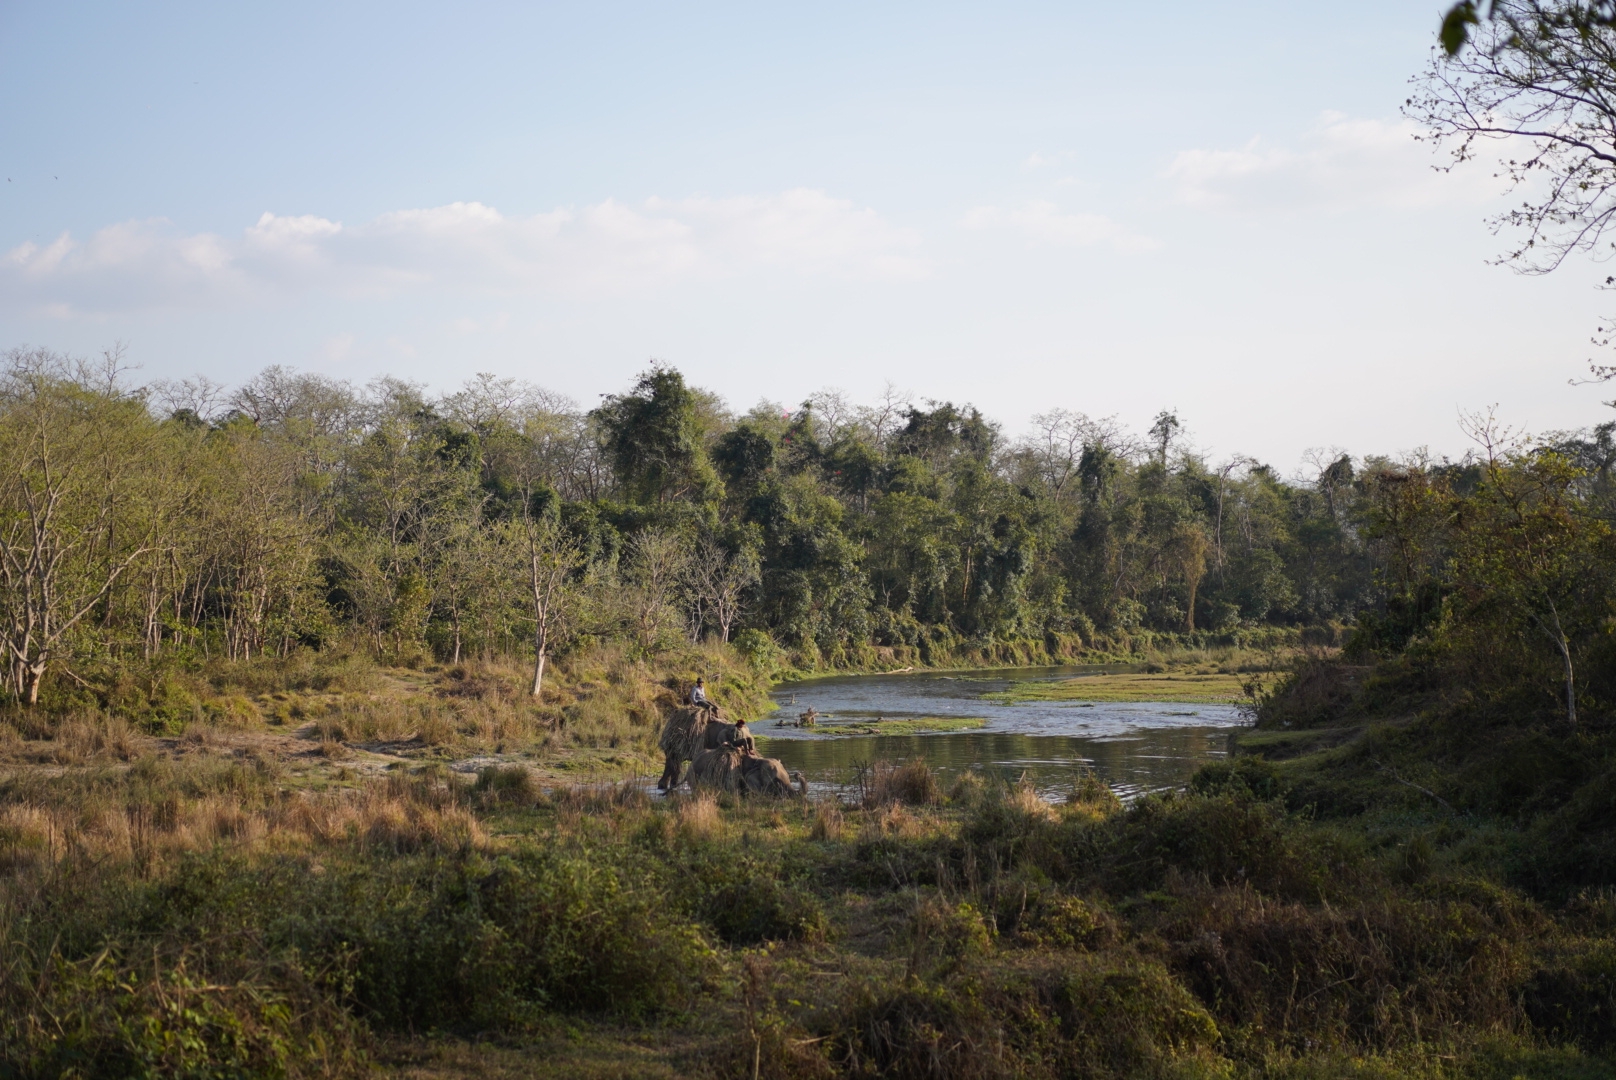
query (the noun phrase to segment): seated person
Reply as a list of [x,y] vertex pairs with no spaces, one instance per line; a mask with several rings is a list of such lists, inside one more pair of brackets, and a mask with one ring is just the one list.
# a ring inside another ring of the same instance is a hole
[[700,709],[710,709],[715,707],[706,697],[703,678],[698,677],[689,694],[689,702],[691,706]]

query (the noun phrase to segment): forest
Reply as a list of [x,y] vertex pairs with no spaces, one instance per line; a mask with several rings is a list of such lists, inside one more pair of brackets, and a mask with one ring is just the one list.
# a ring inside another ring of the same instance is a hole
[[362,387],[274,367],[231,390],[200,378],[139,386],[111,353],[97,362],[17,348],[0,379],[0,618],[7,645],[7,695],[22,704],[103,700],[122,671],[251,659],[360,641],[377,662],[401,665],[524,656],[540,700],[548,661],[605,641],[650,658],[682,643],[731,642],[742,655],[802,671],[1135,655],[1154,643],[1342,642],[1351,624],[1357,649],[1394,650],[1445,617],[1482,631],[1541,698],[1574,713],[1579,698],[1605,689],[1576,681],[1580,659],[1605,641],[1614,423],[1525,442],[1486,417],[1470,418],[1476,449],[1457,461],[1312,451],[1300,477],[1238,455],[1214,463],[1193,451],[1174,412],[1163,411],[1146,434],[1062,408],[1037,416],[1034,434],[1015,440],[972,407],[889,392],[874,406],[826,390],[791,408],[764,401],[740,416],[665,365],[587,411],[529,384],[480,374],[445,396],[390,378]]

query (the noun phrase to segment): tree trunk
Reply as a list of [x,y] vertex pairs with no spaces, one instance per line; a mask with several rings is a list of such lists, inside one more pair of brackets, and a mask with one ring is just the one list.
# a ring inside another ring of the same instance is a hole
[[40,685],[45,668],[44,664],[24,664],[22,668],[22,698],[29,707],[37,706]]
[[1575,694],[1574,667],[1568,640],[1559,617],[1556,606],[1550,598],[1546,604],[1553,620],[1553,629],[1550,633],[1549,626],[1540,625],[1560,653],[1563,663],[1565,688],[1564,693],[1566,718],[1568,726],[1574,730],[1577,726]]
[[537,648],[536,662],[531,693],[536,700],[541,698],[543,678],[547,660],[546,649],[541,643]]
[[1574,674],[1573,665],[1568,643],[1562,638],[1559,645],[1564,667],[1565,689],[1565,707],[1568,726],[1575,730],[1577,726]]

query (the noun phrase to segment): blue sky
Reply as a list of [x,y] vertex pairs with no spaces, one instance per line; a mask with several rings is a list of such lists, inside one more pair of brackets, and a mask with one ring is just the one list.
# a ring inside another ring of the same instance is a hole
[[444,388],[479,370],[524,377],[589,404],[659,357],[744,409],[763,396],[791,403],[826,385],[870,400],[888,380],[923,397],[975,402],[1014,432],[1056,405],[1145,426],[1158,408],[1176,408],[1208,454],[1254,453],[1290,472],[1308,447],[1463,452],[1457,414],[1497,403],[1506,420],[1540,431],[1602,421],[1604,389],[1566,385],[1583,370],[1607,298],[1593,288],[1608,268],[1582,263],[1534,280],[1486,264],[1504,246],[1482,223],[1500,195],[1485,166],[1443,176],[1397,111],[1430,46],[1439,8],[1412,4],[1040,5],[53,4],[0,0],[0,341],[91,353],[121,339],[149,379],[199,373],[230,382],[277,362],[360,380],[388,372]]

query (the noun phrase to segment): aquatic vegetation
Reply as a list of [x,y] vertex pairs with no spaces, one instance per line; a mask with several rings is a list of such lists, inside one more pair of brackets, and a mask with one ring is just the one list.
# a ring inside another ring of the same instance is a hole
[[[824,737],[850,736],[935,734],[952,732],[978,730],[986,726],[988,721],[981,717],[942,716],[938,717],[860,717],[838,714],[820,716],[812,729],[816,735]],[[768,735],[759,735],[759,739],[766,739]]]
[[1165,702],[1195,704],[1230,704],[1245,700],[1244,681],[1240,675],[1221,673],[1198,673],[1184,672],[1086,675],[1054,680],[1020,680],[1007,689],[986,694],[986,699],[1010,703],[1041,701],[1063,702]]

